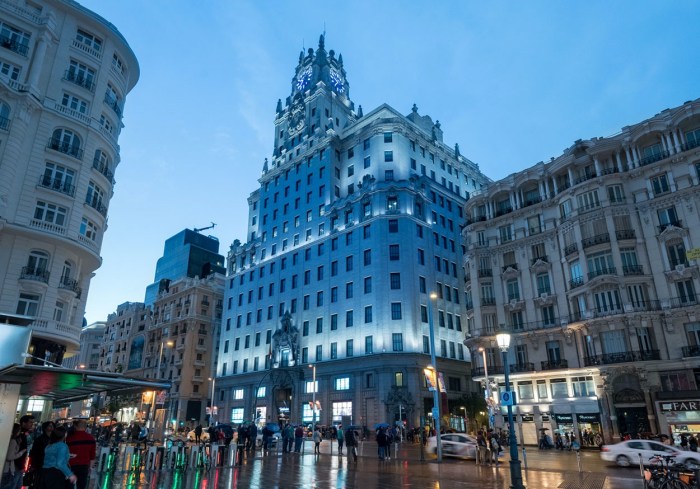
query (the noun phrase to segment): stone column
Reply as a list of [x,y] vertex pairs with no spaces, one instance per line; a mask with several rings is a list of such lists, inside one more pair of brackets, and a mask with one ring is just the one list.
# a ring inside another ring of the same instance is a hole
[[620,156],[620,152],[616,152],[615,155],[617,167],[618,170],[621,174],[623,171],[623,167],[622,162]]
[[634,159],[632,156],[630,149],[630,147],[625,147],[624,149],[627,157],[629,169],[631,169],[635,167]]
[[681,150],[681,144],[678,132],[678,130],[672,130],[671,134],[673,138],[676,149],[676,153],[680,152]]
[[34,57],[28,79],[29,86],[38,94],[38,83],[43,69],[45,65],[45,59],[47,47],[47,40],[45,35],[43,35],[37,40],[37,44],[34,53]]
[[600,163],[597,157],[595,157],[594,160],[594,165],[596,173],[596,174],[599,178],[602,174],[602,172],[600,167]]

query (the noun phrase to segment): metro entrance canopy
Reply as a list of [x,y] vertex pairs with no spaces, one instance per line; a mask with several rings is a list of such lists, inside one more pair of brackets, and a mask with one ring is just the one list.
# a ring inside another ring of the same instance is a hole
[[20,397],[24,398],[29,397],[54,401],[54,406],[89,398],[91,395],[107,391],[110,395],[124,395],[148,391],[170,389],[171,383],[162,381],[158,382],[141,379],[125,377],[121,374],[97,371],[69,369],[36,365],[23,365],[13,364],[0,370],[0,384],[20,384]]

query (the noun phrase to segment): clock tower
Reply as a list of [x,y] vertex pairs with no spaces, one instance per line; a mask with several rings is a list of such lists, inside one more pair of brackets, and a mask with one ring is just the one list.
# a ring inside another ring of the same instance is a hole
[[334,50],[326,52],[324,35],[320,35],[318,49],[309,48],[307,55],[300,51],[298,64],[291,82],[291,94],[286,99],[284,107],[280,98],[277,104],[275,123],[275,143],[273,154],[275,159],[286,152],[290,152],[302,142],[317,135],[325,135],[329,129],[339,131],[358,118],[353,110],[354,106],[349,97],[349,88],[341,54],[336,58]]

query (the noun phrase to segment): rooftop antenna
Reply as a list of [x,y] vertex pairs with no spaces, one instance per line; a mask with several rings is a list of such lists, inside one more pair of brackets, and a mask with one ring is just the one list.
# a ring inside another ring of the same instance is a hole
[[206,227],[200,228],[194,228],[193,231],[197,233],[209,229],[213,229],[217,224],[213,222],[211,222],[211,225]]

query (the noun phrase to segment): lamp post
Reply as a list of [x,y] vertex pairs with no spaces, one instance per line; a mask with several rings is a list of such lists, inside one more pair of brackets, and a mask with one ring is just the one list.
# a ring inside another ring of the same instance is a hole
[[215,399],[215,393],[216,377],[209,377],[208,379],[211,383],[212,388],[211,395],[210,409],[209,426],[212,426],[215,412],[215,405],[214,407]]
[[490,396],[490,389],[488,371],[486,353],[486,349],[483,347],[479,347],[478,351],[482,353],[483,364],[484,366],[485,383],[484,398],[487,405],[487,413],[488,411],[487,423],[489,428],[492,428],[491,415],[493,414],[491,409]]
[[312,368],[312,393],[313,391],[312,398],[312,432],[315,432],[316,414],[316,364],[310,364],[308,368]]
[[[518,456],[518,452],[515,435],[512,406],[512,402],[507,406],[509,429],[510,465],[511,489],[524,489],[521,470],[521,465]],[[511,339],[511,335],[506,333],[496,335],[497,343],[502,353],[505,377],[505,386],[506,392],[510,390],[509,376],[508,353]]]
[[[156,376],[155,375],[156,380],[161,380],[161,365],[164,347],[166,346],[170,347],[174,346],[174,341],[161,341],[159,351]],[[157,391],[153,390],[152,407],[153,419],[148,419],[148,428],[152,427],[155,423],[155,419],[157,395]]]
[[437,295],[434,291],[429,294],[428,307],[429,334],[431,357],[432,366],[434,370],[435,380],[433,394],[434,405],[433,410],[433,415],[436,433],[437,460],[438,464],[442,462],[442,448],[440,428],[440,410],[439,387],[438,375],[436,359],[434,329],[432,306],[432,301],[436,299]]

